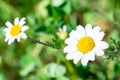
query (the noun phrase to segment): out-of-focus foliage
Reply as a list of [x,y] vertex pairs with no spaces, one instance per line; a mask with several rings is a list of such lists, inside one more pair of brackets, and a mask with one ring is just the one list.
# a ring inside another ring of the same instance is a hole
[[[120,16],[119,18],[120,12],[120,4],[119,0],[0,0],[0,55],[0,80],[87,80],[85,79],[92,80],[119,80],[120,78],[120,57],[119,59],[120,53]],[[90,62],[86,67],[83,67],[80,62],[76,65],[74,65],[72,61],[67,61],[65,57],[65,53],[60,49],[55,49],[32,42],[29,40],[22,40],[19,44],[16,40],[12,45],[8,45],[4,40],[5,36],[3,29],[6,27],[5,24],[6,21],[11,21],[13,24],[13,21],[15,17],[26,17],[26,25],[30,26],[29,27],[29,30],[25,31],[27,35],[32,37],[43,42],[49,43],[59,47],[60,48],[64,48],[65,44],[64,45],[64,40],[61,40],[58,35],[55,34],[58,32],[58,28],[62,28],[64,26],[62,25],[67,25],[67,31],[68,33],[72,30],[76,28],[76,26],[80,24],[84,26],[85,24],[90,23],[95,26],[97,25],[101,27],[104,32],[105,30],[106,36],[103,38],[107,41],[108,41],[111,47],[107,50],[105,56],[101,57],[95,57],[97,58],[94,62]]]

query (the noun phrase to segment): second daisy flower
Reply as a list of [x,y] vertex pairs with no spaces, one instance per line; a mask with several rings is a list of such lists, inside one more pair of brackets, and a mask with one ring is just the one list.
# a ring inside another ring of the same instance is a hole
[[96,26],[96,27],[92,29],[92,28],[91,24],[87,24],[84,29],[81,25],[77,26],[76,30],[72,30],[69,35],[69,39],[68,37],[65,41],[65,43],[68,45],[64,48],[64,52],[68,53],[66,57],[69,60],[73,59],[73,62],[76,64],[80,59],[83,66],[86,66],[89,60],[92,61],[96,60],[95,59],[95,55],[100,56],[104,55],[104,51],[103,50],[107,48],[109,47],[107,46],[109,46],[107,42],[103,41],[102,40],[105,34],[103,33],[105,32],[100,32],[100,27]]

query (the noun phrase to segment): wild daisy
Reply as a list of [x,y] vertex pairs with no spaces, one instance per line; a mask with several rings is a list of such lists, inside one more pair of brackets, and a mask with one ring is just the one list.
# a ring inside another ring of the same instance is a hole
[[27,37],[27,35],[23,32],[26,31],[28,28],[29,30],[29,27],[24,25],[25,23],[25,18],[21,18],[19,21],[19,18],[15,18],[13,26],[8,20],[6,23],[5,23],[7,27],[7,28],[4,29],[4,31],[6,34],[5,33],[6,36],[5,41],[8,42],[9,45],[14,42],[14,41],[16,38],[19,43],[20,39],[21,38],[26,39]]
[[59,28],[59,30],[58,28],[59,32],[57,32],[57,34],[60,38],[60,39],[64,40],[67,36],[67,28],[65,24],[63,27],[64,28]]
[[69,60],[73,59],[74,64],[75,64],[80,60],[81,60],[81,64],[84,66],[86,66],[89,60],[92,61],[96,60],[95,59],[95,55],[100,56],[104,55],[104,51],[103,50],[107,48],[109,47],[107,46],[109,46],[107,42],[103,41],[102,40],[105,34],[103,33],[105,32],[100,32],[100,27],[96,26],[96,27],[92,29],[92,28],[91,24],[87,24],[84,29],[81,25],[77,26],[76,30],[72,30],[69,35],[69,38],[66,39],[65,42],[67,45],[64,49],[64,52],[68,53],[66,57],[68,61]]

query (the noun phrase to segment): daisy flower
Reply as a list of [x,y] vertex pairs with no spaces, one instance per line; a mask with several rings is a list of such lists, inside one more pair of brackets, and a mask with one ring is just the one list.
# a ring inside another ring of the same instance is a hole
[[23,32],[26,31],[28,28],[29,30],[29,27],[24,25],[25,23],[25,18],[23,18],[19,20],[19,18],[15,18],[13,26],[9,21],[8,21],[4,24],[8,27],[4,29],[5,34],[6,32],[5,36],[6,34],[5,42],[8,42],[9,45],[14,42],[14,41],[16,38],[18,42],[20,42],[20,38],[26,39],[27,37],[27,35]]
[[65,42],[67,45],[64,49],[64,52],[68,53],[66,57],[68,61],[69,60],[73,59],[74,64],[77,64],[78,61],[81,60],[81,64],[84,66],[86,66],[89,60],[90,61],[94,61],[95,59],[95,55],[100,56],[104,55],[104,51],[103,50],[107,48],[109,47],[107,46],[109,46],[107,42],[103,41],[102,40],[105,34],[103,34],[105,33],[100,31],[100,27],[98,26],[96,26],[96,27],[92,29],[92,28],[91,24],[87,24],[84,29],[81,25],[78,25],[76,29],[77,30],[72,30],[69,35],[69,38],[66,39]]
[[64,40],[67,36],[67,28],[65,24],[63,27],[64,28],[60,28],[58,29],[59,33],[58,31],[57,34],[60,38],[60,39]]

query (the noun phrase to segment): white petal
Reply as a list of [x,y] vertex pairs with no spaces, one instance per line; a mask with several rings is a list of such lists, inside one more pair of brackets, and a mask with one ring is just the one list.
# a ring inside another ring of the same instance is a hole
[[97,35],[100,41],[102,40],[105,34],[104,32],[101,32]]
[[4,32],[9,32],[9,30],[10,29],[6,28],[5,27]]
[[84,54],[83,58],[81,60],[82,65],[85,66],[86,66],[89,60],[94,61],[95,59],[95,54],[92,50],[91,52]]
[[92,25],[91,24],[87,24],[85,27],[85,29],[88,36],[91,32],[92,30]]
[[11,38],[11,42],[13,43],[15,39],[15,37],[13,38]]
[[86,34],[86,33],[84,28],[80,25],[78,25],[76,29],[77,33],[79,37],[80,38],[87,35]]
[[72,38],[67,38],[65,41],[66,44],[71,45],[75,45],[73,46],[77,45],[77,40],[76,40]]
[[66,30],[67,26],[65,24],[63,27],[63,31],[65,31],[66,33],[67,28]]
[[75,55],[74,62],[73,60],[74,64],[77,64],[79,60],[83,57],[83,53],[81,53],[77,51]]
[[[98,35],[97,34],[99,34],[100,33],[100,27],[96,26],[95,28],[94,27],[91,33],[88,34],[93,37],[97,37]],[[97,36],[96,36],[97,35]]]
[[72,30],[69,35],[70,35],[70,38],[73,38],[78,40],[79,38],[78,33],[74,30]]
[[94,34],[90,35],[94,40],[96,44],[97,43],[102,40],[105,34],[103,33],[105,32],[95,32],[97,33],[92,33]]
[[27,37],[28,36],[24,33],[22,33],[20,34],[21,38],[26,39]]
[[17,41],[20,42],[20,35],[17,36]]
[[104,41],[99,41],[101,42],[97,43],[97,47],[99,47],[103,49],[107,49],[109,46],[109,44],[108,43]]
[[19,18],[15,18],[14,23],[15,24],[19,24]]
[[95,54],[98,56],[103,56],[104,54],[104,53],[103,49],[97,47],[93,50],[95,50]]
[[4,34],[6,35],[5,42],[7,42],[11,37],[8,33]]
[[22,18],[19,23],[21,27],[22,26],[25,24],[25,18]]
[[98,32],[100,32],[100,27],[99,26],[95,26],[92,31],[95,33]]
[[70,53],[75,52],[77,51],[77,47],[73,46],[67,46],[64,48],[64,52]]
[[13,26],[8,20],[5,24],[6,26],[10,28],[11,27]]
[[59,32],[64,31],[60,28],[58,28]]
[[30,28],[27,26],[22,26],[21,29],[22,32],[26,31],[26,30]]
[[66,55],[66,59],[69,60],[74,59],[75,55],[75,53],[69,53]]
[[6,37],[5,40],[6,43],[9,39],[9,37]]
[[8,41],[8,45],[9,45],[13,42],[12,41],[10,38]]
[[86,66],[89,60],[89,59],[84,56],[83,57],[81,60],[81,64],[84,66]]
[[95,59],[95,52],[93,50],[89,52],[89,54],[88,52],[86,56],[90,59],[88,60],[94,61]]

